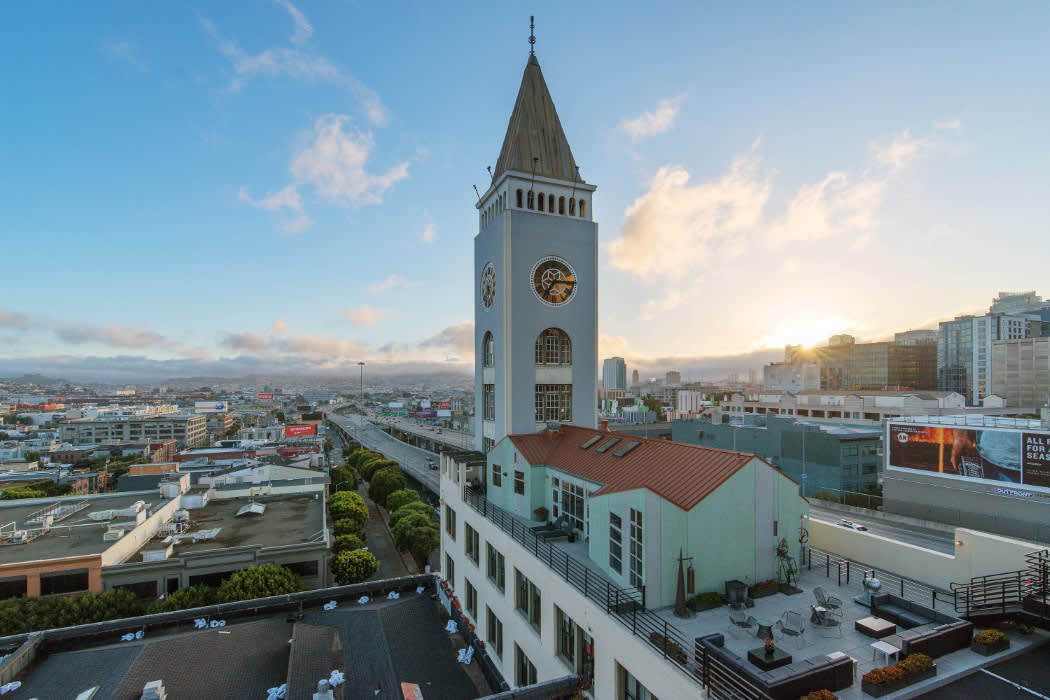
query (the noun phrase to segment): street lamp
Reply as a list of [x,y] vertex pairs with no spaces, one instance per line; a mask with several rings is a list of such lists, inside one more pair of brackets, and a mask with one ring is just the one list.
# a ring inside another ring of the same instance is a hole
[[356,364],[358,364],[360,371],[360,398],[363,411],[364,409],[364,404],[363,381],[363,370],[365,365],[365,361],[360,361]]

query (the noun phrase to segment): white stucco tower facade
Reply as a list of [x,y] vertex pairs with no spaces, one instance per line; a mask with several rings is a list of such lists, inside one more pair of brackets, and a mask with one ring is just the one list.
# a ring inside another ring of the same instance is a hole
[[597,331],[597,226],[592,217],[595,186],[582,180],[536,57],[530,54],[490,186],[478,200],[479,228],[474,244],[475,304],[476,448],[485,452],[507,434],[534,432],[553,420],[594,428],[596,421]]

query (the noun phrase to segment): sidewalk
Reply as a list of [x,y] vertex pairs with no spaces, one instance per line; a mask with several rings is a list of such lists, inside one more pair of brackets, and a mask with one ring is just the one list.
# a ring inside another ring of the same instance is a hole
[[367,496],[367,489],[362,482],[358,487],[358,492],[364,499],[368,507],[370,516],[365,526],[365,534],[366,546],[379,560],[379,569],[369,580],[405,576],[416,574],[415,567],[410,557],[403,556],[397,550],[385,520],[385,512]]

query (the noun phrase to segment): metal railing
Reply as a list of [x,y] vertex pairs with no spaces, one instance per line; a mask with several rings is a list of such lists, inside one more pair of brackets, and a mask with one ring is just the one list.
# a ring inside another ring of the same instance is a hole
[[693,680],[700,681],[701,674],[695,655],[689,652],[695,647],[687,635],[670,623],[645,607],[644,589],[619,587],[599,573],[582,564],[574,558],[552,544],[536,536],[530,528],[505,510],[488,502],[483,495],[466,486],[463,492],[468,505],[498,527],[568,583],[630,630],[632,634],[644,640],[662,656],[688,672]]
[[698,638],[695,643],[695,654],[702,683],[709,691],[709,697],[737,700],[772,700],[770,695],[723,661],[715,654],[709,652]]
[[956,596],[955,592],[926,585],[888,571],[874,567],[864,563],[850,560],[816,548],[808,547],[803,555],[808,570],[819,570],[823,569],[827,578],[835,578],[839,586],[848,585],[852,582],[861,583],[868,578],[877,578],[882,584],[880,592],[893,594],[905,599],[937,609],[938,604],[954,610],[956,606]]
[[955,583],[951,585],[955,598],[955,610],[965,616],[1005,614],[1025,612],[1045,620],[1050,618],[1050,550],[1040,550],[1025,554],[1026,569],[971,578],[967,584]]

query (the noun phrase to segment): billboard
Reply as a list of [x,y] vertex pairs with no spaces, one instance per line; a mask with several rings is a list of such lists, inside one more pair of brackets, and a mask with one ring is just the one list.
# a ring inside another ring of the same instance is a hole
[[421,410],[415,412],[414,417],[422,419],[433,418],[437,416],[437,412],[434,410]]
[[291,437],[313,436],[317,434],[317,425],[311,424],[289,424],[285,426],[284,435],[286,438]]
[[257,400],[264,401],[270,401],[274,400],[275,396],[274,392],[257,392]]
[[451,409],[451,401],[447,400],[442,400],[437,402],[436,407],[437,409],[446,410]]
[[380,410],[380,415],[387,416],[408,416],[408,410],[404,408],[385,408]]
[[228,409],[228,404],[224,401],[198,401],[194,403],[194,412],[199,413],[213,413],[226,412]]
[[1050,434],[1016,429],[989,429],[903,423],[890,423],[888,427],[888,467],[917,470],[944,474],[972,479],[988,480],[1003,484],[1021,484],[1029,486],[1050,488]]
[[452,413],[451,410],[444,409],[440,409],[436,412],[438,418],[450,418]]

